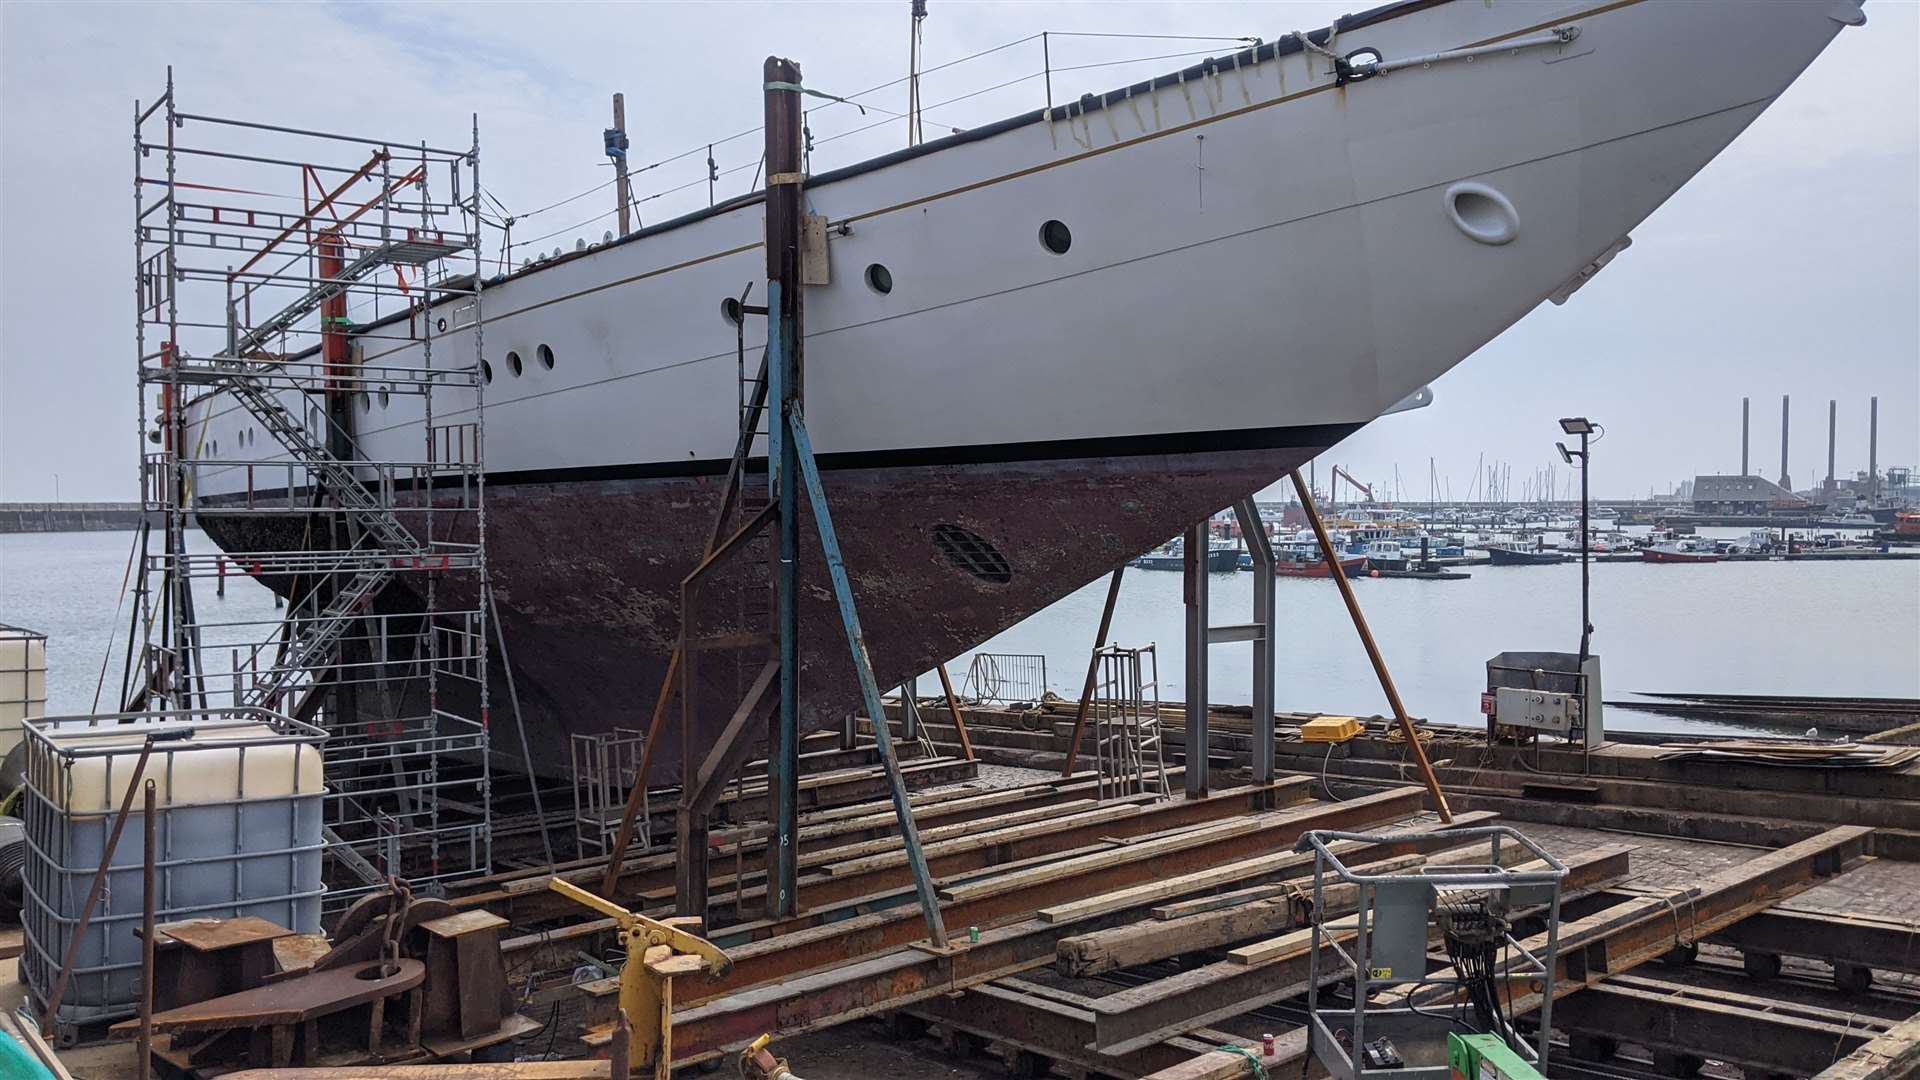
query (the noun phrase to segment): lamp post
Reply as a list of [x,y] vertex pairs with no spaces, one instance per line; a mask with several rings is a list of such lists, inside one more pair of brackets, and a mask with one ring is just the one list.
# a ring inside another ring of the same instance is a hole
[[1562,442],[1556,442],[1556,446],[1564,462],[1573,466],[1577,457],[1581,480],[1581,607],[1582,627],[1578,657],[1583,665],[1589,654],[1590,635],[1593,629],[1590,619],[1590,566],[1591,538],[1589,534],[1589,438],[1597,427],[1584,417],[1560,418],[1559,423],[1565,435],[1578,435],[1580,441],[1579,450],[1571,450]]

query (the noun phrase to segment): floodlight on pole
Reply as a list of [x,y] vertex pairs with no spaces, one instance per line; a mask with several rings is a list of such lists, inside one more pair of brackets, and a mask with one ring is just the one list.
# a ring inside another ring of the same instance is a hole
[[1564,462],[1573,466],[1577,457],[1581,480],[1581,506],[1580,529],[1581,557],[1581,608],[1582,626],[1579,650],[1580,662],[1584,663],[1589,654],[1590,636],[1593,629],[1590,619],[1590,558],[1591,552],[1589,487],[1590,457],[1589,439],[1596,431],[1596,426],[1584,417],[1560,418],[1559,423],[1564,433],[1578,437],[1580,441],[1578,450],[1569,449],[1564,442],[1556,441],[1555,445]]

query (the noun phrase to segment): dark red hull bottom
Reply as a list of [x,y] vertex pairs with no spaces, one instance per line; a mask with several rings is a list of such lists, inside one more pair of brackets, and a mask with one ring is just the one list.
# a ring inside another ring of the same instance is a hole
[[[1059,461],[829,470],[824,478],[875,672],[883,691],[974,646],[1176,533],[1180,528],[1263,488],[1325,448],[1305,447]],[[722,482],[716,476],[526,483],[488,484],[488,557],[498,608],[534,762],[544,773],[565,774],[569,735],[647,726],[679,631],[680,585],[706,544]],[[830,729],[861,707],[854,671],[809,513],[804,520],[801,553],[801,715],[803,730]],[[692,754],[702,757],[770,653],[767,649],[700,652]],[[703,634],[766,628],[768,578],[760,552],[738,563],[701,590],[698,630]],[[287,519],[207,517],[207,532],[230,551],[295,545]],[[495,751],[517,757],[518,739],[497,650],[490,683]],[[956,526],[991,545],[1008,573],[983,575],[951,558],[953,530]],[[677,781],[683,754],[677,702],[655,753],[654,783]]]

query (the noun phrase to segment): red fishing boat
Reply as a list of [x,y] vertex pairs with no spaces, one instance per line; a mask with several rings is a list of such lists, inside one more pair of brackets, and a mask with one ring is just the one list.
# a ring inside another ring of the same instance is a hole
[[[1317,546],[1307,545],[1296,545],[1278,548],[1275,552],[1275,576],[1310,577],[1331,577],[1330,566]],[[1335,564],[1345,576],[1352,578],[1363,573],[1367,560],[1364,553],[1340,556]]]

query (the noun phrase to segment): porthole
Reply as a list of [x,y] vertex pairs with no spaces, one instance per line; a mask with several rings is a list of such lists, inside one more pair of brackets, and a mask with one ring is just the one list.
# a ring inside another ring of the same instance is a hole
[[509,351],[506,356],[507,365],[511,374],[515,377],[521,376],[523,372],[523,367],[521,359],[517,351]]
[[555,365],[555,357],[553,351],[545,343],[537,346],[536,355],[542,367],[551,371]]
[[383,410],[389,407],[391,394],[389,387],[383,387],[379,392],[379,401]]
[[731,325],[738,326],[742,324],[744,315],[742,303],[737,297],[726,297],[721,303],[721,312],[725,321]]
[[889,270],[883,264],[875,263],[869,265],[865,272],[865,280],[868,286],[876,292],[882,295],[890,294],[893,287],[893,279]]
[[219,457],[219,443],[217,437],[211,441],[211,456],[215,457]]
[[991,542],[971,531],[956,525],[943,523],[933,526],[932,539],[935,547],[954,566],[981,580],[994,584],[1005,584],[1011,581],[1012,569],[1007,559]]
[[444,333],[447,329],[447,320],[443,317],[436,319],[436,329],[440,332]]
[[1060,220],[1048,220],[1041,226],[1039,234],[1040,241],[1046,250],[1057,255],[1063,255],[1070,249],[1072,242],[1071,230]]
[[493,380],[493,371],[489,362],[482,359],[481,365],[483,380],[486,384],[490,384]]

